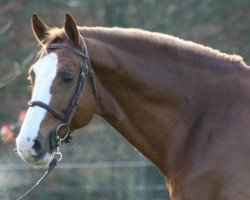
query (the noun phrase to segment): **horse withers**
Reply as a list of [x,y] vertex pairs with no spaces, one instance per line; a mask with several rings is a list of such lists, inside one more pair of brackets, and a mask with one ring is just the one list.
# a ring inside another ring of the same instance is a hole
[[125,137],[129,142],[156,165],[164,175],[170,192],[171,200],[209,200],[214,199],[221,200],[228,199],[237,200],[250,199],[250,125],[250,74],[249,69],[240,56],[225,54],[207,47],[167,35],[134,29],[110,28],[95,27],[93,28],[76,26],[75,20],[67,13],[64,28],[49,28],[35,13],[32,18],[32,28],[36,38],[42,47],[36,62],[29,70],[29,78],[32,88],[32,95],[30,105],[21,130],[16,140],[17,148],[19,154],[25,162],[34,165],[47,165],[53,158],[61,142],[65,142],[69,135],[68,128],[72,130],[83,127],[90,121],[95,114],[100,115]]

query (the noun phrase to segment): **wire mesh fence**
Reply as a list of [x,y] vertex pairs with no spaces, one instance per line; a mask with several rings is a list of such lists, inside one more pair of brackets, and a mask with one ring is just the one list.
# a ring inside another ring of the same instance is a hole
[[[154,165],[137,151],[117,132],[99,118],[95,118],[89,126],[74,133],[73,142],[60,148],[63,155],[63,159],[45,181],[34,191],[25,199],[49,200],[79,200],[77,199],[89,200],[165,200],[169,199],[163,176]],[[5,200],[12,200],[23,194],[26,190],[40,178],[45,170],[31,167],[26,164],[13,153],[14,144],[1,146],[0,181],[0,199]]]

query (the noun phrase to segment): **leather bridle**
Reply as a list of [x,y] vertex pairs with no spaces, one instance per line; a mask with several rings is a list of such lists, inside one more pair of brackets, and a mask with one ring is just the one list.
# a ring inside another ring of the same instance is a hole
[[[89,60],[89,57],[86,45],[84,43],[84,48],[83,52],[76,48],[72,46],[65,44],[58,43],[54,43],[47,46],[46,48],[51,50],[56,49],[64,49],[69,50],[81,57],[82,57],[83,61],[82,69],[79,80],[68,110],[65,115],[62,114],[54,108],[45,103],[41,101],[30,101],[27,106],[31,107],[38,106],[46,110],[52,114],[62,122],[51,134],[51,139],[50,137],[51,145],[51,150],[57,149],[54,155],[54,157],[49,164],[49,167],[42,177],[28,190],[21,196],[16,200],[21,200],[34,190],[49,174],[55,167],[58,161],[60,161],[63,155],[59,151],[59,145],[63,142],[67,143],[71,141],[71,136],[69,128],[75,112],[80,98],[80,94],[83,89],[84,83],[87,75],[91,76],[90,77],[91,83],[96,102],[96,110],[98,107],[98,102],[96,86],[93,70]],[[60,135],[61,129],[66,129],[66,134]]]
[[[65,49],[71,51],[82,58],[83,60],[82,68],[81,72],[75,92],[71,100],[71,102],[67,112],[65,115],[58,111],[54,108],[47,104],[41,101],[30,101],[27,106],[31,107],[38,106],[46,110],[52,114],[62,122],[56,129],[52,132],[50,140],[51,144],[51,148],[52,150],[58,147],[59,147],[60,143],[63,142],[67,143],[71,141],[72,136],[69,128],[75,112],[80,99],[81,92],[83,89],[84,83],[87,76],[88,74],[90,77],[91,83],[96,102],[97,107],[98,106],[98,102],[96,86],[93,70],[90,63],[89,58],[87,47],[84,42],[84,48],[83,52],[76,48],[72,46],[66,44],[58,43],[53,43],[55,44],[50,44],[46,46],[47,51],[48,50],[61,49]],[[64,134],[60,134],[60,131],[61,133],[63,128],[64,130]]]

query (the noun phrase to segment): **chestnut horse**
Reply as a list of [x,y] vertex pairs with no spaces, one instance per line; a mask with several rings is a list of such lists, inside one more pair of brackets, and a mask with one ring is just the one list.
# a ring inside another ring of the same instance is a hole
[[[72,98],[78,95],[72,116],[68,122],[72,130],[83,127],[90,122],[94,114],[100,115],[129,141],[136,148],[156,165],[164,175],[172,200],[229,200],[250,200],[250,70],[240,56],[230,55],[187,41],[182,40],[171,36],[134,29],[87,27],[78,27],[72,17],[67,13],[63,28],[50,28],[42,22],[40,18],[34,14],[32,18],[32,28],[37,40],[43,46],[37,61],[30,69],[29,76],[32,88],[32,100],[19,135],[16,140],[17,149],[19,154],[25,162],[34,165],[46,165],[52,160],[58,145],[52,145],[54,130],[61,124],[71,105]],[[77,92],[83,70],[86,76],[82,92]]]

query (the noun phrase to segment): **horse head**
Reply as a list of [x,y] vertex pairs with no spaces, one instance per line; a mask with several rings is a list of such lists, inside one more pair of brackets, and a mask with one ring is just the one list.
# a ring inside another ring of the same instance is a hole
[[[73,18],[68,14],[66,14],[64,28],[50,28],[35,14],[33,14],[31,24],[33,32],[37,40],[42,47],[37,60],[31,67],[29,71],[29,78],[31,85],[32,92],[31,99],[28,110],[19,134],[16,140],[17,151],[21,158],[26,162],[33,165],[47,165],[52,159],[60,142],[64,142],[64,140],[68,135],[68,128],[75,129],[85,126],[92,118],[95,112],[96,105],[92,85],[90,74],[87,50],[84,40],[79,31]],[[54,144],[56,139],[58,144]]]

